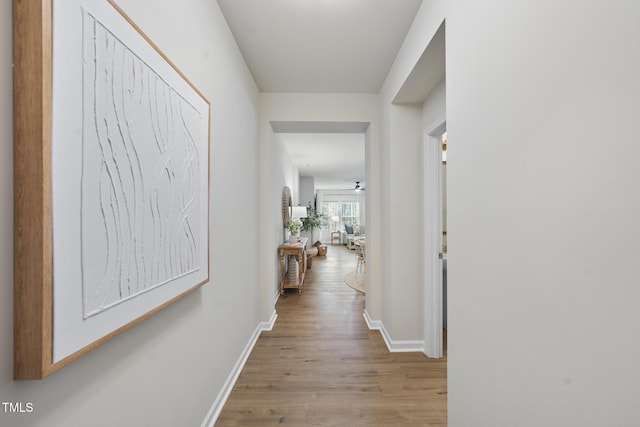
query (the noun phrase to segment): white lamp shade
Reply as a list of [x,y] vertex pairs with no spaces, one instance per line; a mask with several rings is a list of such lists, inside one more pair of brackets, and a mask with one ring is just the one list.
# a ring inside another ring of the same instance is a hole
[[340,218],[337,216],[332,216],[331,219],[332,222],[336,222],[336,223],[340,221]]
[[296,206],[292,207],[292,218],[305,218],[308,216],[307,213],[307,208],[303,206]]

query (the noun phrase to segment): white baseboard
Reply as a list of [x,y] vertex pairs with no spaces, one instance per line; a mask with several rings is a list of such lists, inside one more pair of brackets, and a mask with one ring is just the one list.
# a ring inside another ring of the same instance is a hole
[[369,329],[372,330],[378,330],[382,329],[382,322],[380,321],[376,321],[372,320],[369,314],[365,308],[363,315]]
[[[257,332],[258,337],[261,331],[272,331],[274,325],[278,316],[274,308],[270,319],[268,320],[270,321],[262,322],[258,325],[258,326],[256,330]],[[252,348],[255,343],[254,341],[250,348]],[[257,338],[256,336],[256,340],[257,342]]]
[[421,340],[408,340],[396,341],[392,340],[383,323],[379,320],[372,320],[365,308],[363,315],[370,330],[379,330],[384,340],[387,347],[390,352],[420,352],[425,353],[425,343]]
[[265,322],[260,322],[232,370],[221,390],[207,414],[200,427],[213,427],[241,372],[250,354],[262,331],[271,331],[277,319],[277,312],[274,310],[269,321]]

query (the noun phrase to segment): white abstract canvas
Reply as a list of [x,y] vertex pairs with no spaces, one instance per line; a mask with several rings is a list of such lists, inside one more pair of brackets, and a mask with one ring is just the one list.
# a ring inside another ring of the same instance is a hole
[[200,251],[195,238],[201,231],[198,215],[200,154],[195,140],[202,115],[148,64],[119,39],[97,18],[85,10],[83,16],[83,96],[85,101],[83,115],[82,224],[84,315],[90,316],[132,297],[195,271],[199,268]]
[[54,5],[54,29],[52,163],[54,254],[54,362],[62,359],[208,280],[208,249],[209,103],[109,2],[95,0],[55,0]]

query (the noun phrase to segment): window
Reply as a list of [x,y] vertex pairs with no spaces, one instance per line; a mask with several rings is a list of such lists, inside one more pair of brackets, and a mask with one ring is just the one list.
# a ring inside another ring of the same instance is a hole
[[332,230],[331,217],[340,217],[340,202],[322,202],[322,213],[324,216],[322,221],[322,225],[321,230]]
[[348,225],[354,225],[359,224],[359,202],[341,202],[341,220],[343,224]]
[[340,218],[340,224],[347,225],[352,225],[359,224],[359,219],[360,215],[359,208],[359,202],[326,201],[322,203],[322,213],[325,215],[322,223],[322,230],[332,230],[331,218],[336,217]]

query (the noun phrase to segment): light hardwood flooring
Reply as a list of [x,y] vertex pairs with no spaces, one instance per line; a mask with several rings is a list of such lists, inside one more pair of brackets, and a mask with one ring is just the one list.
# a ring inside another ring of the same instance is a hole
[[262,333],[244,367],[217,421],[215,426],[265,426],[276,425],[299,426],[447,426],[447,359],[430,359],[420,353],[390,353],[379,331],[369,330],[363,317],[365,296],[344,284],[344,275],[356,267],[356,255],[341,245],[329,245],[327,257],[316,257],[307,273],[303,293],[299,296],[296,290],[289,290],[279,298],[276,307],[278,318],[272,331]]

